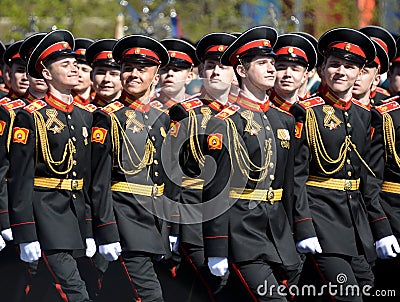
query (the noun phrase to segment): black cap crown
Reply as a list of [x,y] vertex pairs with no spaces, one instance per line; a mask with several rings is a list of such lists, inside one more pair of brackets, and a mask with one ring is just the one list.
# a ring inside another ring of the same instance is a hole
[[310,41],[304,37],[296,34],[291,33],[289,34],[285,34],[278,36],[278,39],[274,47],[274,52],[276,53],[278,62],[279,60],[292,61],[297,62],[307,67],[307,70],[311,70],[315,67],[317,59],[317,55],[316,51],[314,47]]
[[123,62],[138,62],[147,64],[158,65],[162,67],[166,66],[169,62],[169,56],[167,51],[161,43],[154,39],[150,37],[142,35],[131,35],[122,38],[118,40],[113,49],[112,54],[117,63],[121,64]]
[[20,56],[19,49],[23,41],[24,40],[20,40],[18,41],[13,43],[8,47],[6,49],[3,55],[3,59],[5,64],[6,64],[9,66],[11,66],[13,62],[20,64],[25,64],[25,63]]
[[76,54],[76,59],[81,63],[88,64],[86,58],[86,51],[89,46],[93,43],[93,40],[85,38],[76,38],[75,41],[75,45],[74,50]]
[[36,33],[24,39],[19,49],[19,52],[22,60],[23,59],[27,63],[31,54],[34,49],[38,44],[46,35],[46,33]]
[[232,42],[236,40],[236,37],[233,35],[225,33],[211,33],[204,36],[197,42],[196,51],[196,55],[199,61],[203,62],[207,59],[211,59],[219,61],[222,55],[227,48]]
[[115,45],[117,41],[116,39],[102,39],[92,43],[86,50],[86,59],[89,65],[95,66],[102,65],[114,67],[119,69],[119,65],[115,61],[112,55],[112,50]]
[[188,69],[199,64],[195,51],[195,47],[191,44],[183,40],[177,39],[165,39],[160,41],[160,42],[167,50],[169,54],[170,58],[169,65],[172,65],[186,69]]
[[276,56],[273,52],[273,48],[277,40],[278,35],[276,30],[274,28],[267,26],[257,26],[247,30],[242,34],[228,47],[224,53],[221,58],[221,64],[235,66],[239,63],[239,59],[249,56],[263,55],[267,55]]

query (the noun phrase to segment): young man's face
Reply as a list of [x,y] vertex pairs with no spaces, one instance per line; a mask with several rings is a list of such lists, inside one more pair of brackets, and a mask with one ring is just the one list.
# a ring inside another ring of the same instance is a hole
[[158,68],[157,66],[151,66],[146,64],[140,63],[135,63],[127,62],[122,64],[121,69],[121,80],[123,89],[130,94],[138,98],[144,96],[149,96],[151,92],[152,85],[156,85],[160,76],[157,74]]
[[275,59],[269,56],[257,56],[250,62],[248,70],[247,69],[246,73],[247,82],[261,90],[266,91],[274,86],[275,80],[276,78]]
[[351,62],[331,55],[327,59],[324,63],[322,67],[322,71],[324,76],[325,83],[333,92],[338,93],[345,93],[349,91],[353,86],[355,82],[360,74],[360,67],[356,64]]
[[120,76],[121,74],[120,70],[113,67],[107,66],[95,66],[93,72],[93,86],[97,94],[101,97],[107,100],[112,100],[119,95],[122,88]]
[[12,91],[17,95],[19,96],[23,96],[29,86],[29,83],[26,72],[26,66],[22,64],[16,63],[12,63],[11,67],[9,70],[9,74],[11,86]]
[[189,69],[178,68],[177,66],[169,65],[159,70],[160,78],[160,86],[163,92],[164,92],[171,97],[173,97],[181,92],[185,89],[186,85],[190,82],[193,77],[193,72]]
[[395,94],[400,92],[400,64],[396,63],[391,69],[389,73],[388,74],[389,88],[391,93]]
[[221,65],[217,60],[206,59],[203,65],[201,71],[201,75],[203,79],[204,77],[203,84],[210,93],[214,95],[219,93],[223,93],[230,88],[232,82],[235,76],[233,67],[229,66]]
[[306,67],[295,62],[285,61],[277,61],[275,64],[276,72],[275,89],[282,94],[288,94],[296,92],[307,80],[307,71]]
[[37,79],[32,77],[28,75],[29,83],[29,87],[30,91],[42,94],[47,92],[48,87],[44,79]]
[[53,62],[49,65],[48,69],[51,75],[50,81],[55,85],[64,87],[68,89],[72,89],[79,84],[78,69],[77,62],[74,57],[63,57]]
[[353,87],[352,92],[355,97],[360,97],[370,92],[372,87],[379,84],[379,80],[380,78],[377,67],[365,67],[361,70],[361,74],[360,76],[356,81]]
[[90,72],[91,74],[92,69],[89,65],[81,63],[79,63],[77,64],[78,68],[78,72],[79,78],[78,85],[74,87],[74,90],[79,93],[82,92],[84,92],[92,85],[91,76]]

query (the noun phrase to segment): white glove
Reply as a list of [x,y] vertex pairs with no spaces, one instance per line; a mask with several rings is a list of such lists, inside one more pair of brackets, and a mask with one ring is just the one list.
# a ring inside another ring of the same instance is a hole
[[179,237],[176,235],[170,235],[169,237],[170,249],[173,253],[174,252],[178,251],[179,245]]
[[6,246],[6,244],[2,237],[0,235],[0,251],[4,249]]
[[311,253],[313,254],[318,253],[322,253],[322,249],[319,242],[317,237],[311,237],[300,241],[296,243],[296,247],[299,252],[302,253]]
[[13,236],[11,228],[7,228],[9,229],[5,229],[1,231],[1,234],[4,239],[4,240],[8,241],[12,241],[13,240]]
[[86,238],[86,256],[90,258],[93,257],[96,252],[96,244],[94,239],[92,238]]
[[394,235],[390,235],[390,236],[385,237],[375,242],[376,251],[379,258],[384,259],[393,258],[391,257],[396,257],[399,252],[400,254],[400,247],[398,242],[395,236]]
[[102,245],[99,246],[99,253],[108,261],[116,261],[121,253],[121,247],[119,242],[113,242],[115,243],[111,243]]
[[40,244],[37,240],[33,242],[25,243],[20,243],[20,259],[25,262],[33,262],[37,260],[41,257],[41,251]]
[[208,260],[208,266],[212,274],[216,276],[224,276],[228,270],[228,259],[225,257],[209,257]]

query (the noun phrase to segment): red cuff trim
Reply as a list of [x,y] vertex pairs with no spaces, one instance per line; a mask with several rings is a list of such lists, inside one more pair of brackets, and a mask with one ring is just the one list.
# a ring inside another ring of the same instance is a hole
[[2,210],[1,212],[0,210],[0,214],[7,213],[8,213],[8,210]]
[[308,220],[312,220],[312,218],[304,218],[302,219],[296,220],[295,223],[296,223]]
[[21,222],[23,223],[12,224],[11,227],[14,227],[24,225],[31,224],[35,224],[35,222]]
[[114,224],[116,224],[116,222],[109,222],[107,223],[101,224],[96,227],[98,228],[109,225]]
[[372,221],[369,222],[372,223],[382,220],[387,219],[387,216],[385,216],[380,218],[379,218]]
[[217,239],[224,238],[228,238],[228,236],[208,236],[203,238],[208,239]]

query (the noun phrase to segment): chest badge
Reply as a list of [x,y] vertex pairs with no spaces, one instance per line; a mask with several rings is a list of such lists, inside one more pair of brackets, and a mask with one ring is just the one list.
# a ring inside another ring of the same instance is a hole
[[65,125],[57,118],[58,114],[57,110],[55,109],[46,109],[46,114],[48,118],[46,122],[46,129],[49,130],[50,130],[55,134],[61,133],[66,125]]
[[251,111],[247,110],[240,113],[242,117],[246,120],[247,123],[244,130],[252,135],[257,135],[261,129],[262,127],[255,121],[254,120],[254,113]]
[[128,129],[132,130],[133,133],[137,133],[143,130],[145,126],[143,123],[139,122],[136,118],[136,112],[132,110],[128,110],[125,112],[126,118],[127,116],[126,125],[126,129]]
[[342,124],[342,121],[335,115],[335,111],[333,107],[328,105],[324,105],[322,109],[325,114],[324,121],[324,126],[325,128],[329,128],[329,130],[334,130]]

